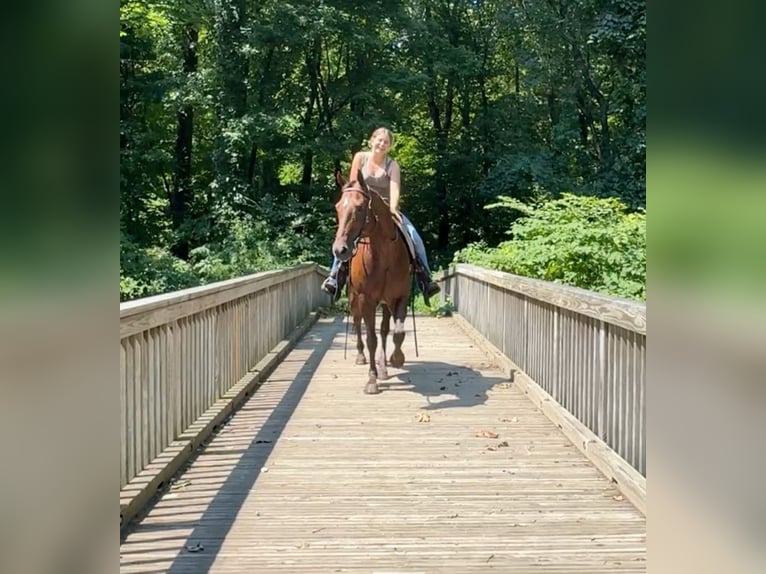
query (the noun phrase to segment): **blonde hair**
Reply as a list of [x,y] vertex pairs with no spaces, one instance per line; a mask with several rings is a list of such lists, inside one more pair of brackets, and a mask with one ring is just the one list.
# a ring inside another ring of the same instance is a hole
[[394,145],[394,137],[391,131],[384,127],[379,127],[373,131],[368,141],[368,145],[372,148],[372,142],[376,136],[383,134],[387,136],[389,140],[391,149]]

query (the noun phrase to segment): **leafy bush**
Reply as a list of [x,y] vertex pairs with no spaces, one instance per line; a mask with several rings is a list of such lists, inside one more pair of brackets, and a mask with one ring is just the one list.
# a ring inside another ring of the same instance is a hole
[[645,301],[646,245],[646,216],[644,212],[628,213],[625,205],[615,198],[604,199],[563,193],[560,199],[544,201],[530,207],[511,198],[501,197],[499,202],[486,208],[509,208],[524,212],[525,216],[515,221],[509,230],[513,238],[493,248],[481,243],[472,244],[457,252],[454,259],[455,263],[463,262],[529,277],[566,284],[611,295]]
[[225,228],[221,235],[222,239],[199,246],[190,251],[188,261],[175,257],[167,247],[141,247],[123,234],[121,242],[120,297],[122,301],[135,299],[229,279],[263,271],[287,267],[301,262],[313,260],[323,262],[328,258],[330,242],[325,235],[296,233],[295,225],[313,226],[314,230],[319,227],[316,222],[318,216],[310,214],[301,218],[297,216],[291,222],[276,226],[249,215],[230,211],[225,214]]

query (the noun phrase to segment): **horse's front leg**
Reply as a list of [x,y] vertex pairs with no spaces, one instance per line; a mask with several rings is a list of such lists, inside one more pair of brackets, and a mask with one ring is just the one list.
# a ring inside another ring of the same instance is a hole
[[356,336],[358,353],[355,362],[356,365],[361,365],[368,364],[364,353],[364,344],[362,340],[361,325],[362,318],[361,301],[361,295],[355,294],[349,301],[353,316],[354,329]]
[[390,322],[391,314],[390,309],[386,303],[382,307],[382,317],[380,330],[381,338],[381,344],[376,357],[378,372],[378,378],[381,380],[387,380],[389,377],[387,370],[386,351],[387,341],[387,337],[390,331]]
[[396,368],[400,368],[404,365],[405,357],[402,350],[402,346],[405,336],[404,322],[407,314],[407,299],[403,298],[397,302],[394,312],[394,332],[393,336],[394,348],[389,363]]
[[377,382],[377,378],[378,372],[374,358],[377,350],[377,340],[375,320],[376,305],[366,302],[363,306],[363,316],[366,329],[366,336],[367,346],[370,358],[369,366],[370,365],[368,382],[364,390],[365,394],[377,394],[379,390]]

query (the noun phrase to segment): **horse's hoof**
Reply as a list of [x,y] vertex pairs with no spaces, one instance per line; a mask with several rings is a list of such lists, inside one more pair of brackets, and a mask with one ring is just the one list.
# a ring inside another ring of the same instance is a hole
[[395,368],[400,368],[404,365],[405,357],[402,351],[394,351],[390,357],[389,364]]
[[382,352],[380,352],[376,359],[377,372],[378,370],[377,376],[378,380],[387,380],[389,377],[387,370],[387,365],[385,361],[385,358]]
[[370,382],[365,386],[364,393],[367,394],[377,394],[380,392],[378,386],[376,382]]
[[355,364],[358,365],[363,365],[367,364],[367,362],[366,358],[363,354],[359,354],[356,359]]

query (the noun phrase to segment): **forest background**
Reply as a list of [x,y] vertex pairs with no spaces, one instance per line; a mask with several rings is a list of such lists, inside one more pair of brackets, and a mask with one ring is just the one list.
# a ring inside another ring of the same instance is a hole
[[460,261],[645,301],[646,249],[646,112],[645,67],[646,5],[637,0],[369,0],[361,3],[344,0],[120,0],[120,299],[128,300],[308,261],[329,265],[338,190],[332,175],[337,167],[347,174],[350,160],[377,126],[387,126],[396,134],[392,153],[403,169],[402,209],[422,233],[434,271]]

